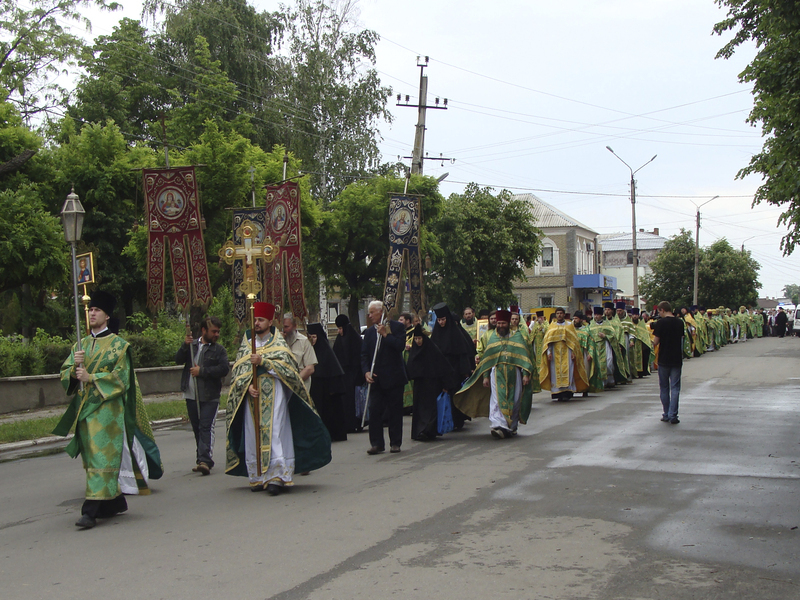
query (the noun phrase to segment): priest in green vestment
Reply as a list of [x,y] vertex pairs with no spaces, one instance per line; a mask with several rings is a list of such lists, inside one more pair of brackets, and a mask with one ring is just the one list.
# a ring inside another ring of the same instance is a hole
[[[300,377],[297,362],[287,344],[271,325],[276,308],[270,303],[256,302],[254,306],[254,330],[244,336],[233,367],[226,417],[226,475],[249,477],[251,491],[265,490],[271,495],[277,495],[293,484],[294,472],[306,473],[324,466],[331,461],[331,438],[316,410]],[[252,334],[255,334],[255,353],[252,347]],[[254,383],[254,367],[257,371]]]
[[74,395],[65,413],[52,433],[66,437],[75,424],[75,434],[65,450],[70,457],[81,456],[86,475],[85,500],[76,526],[86,529],[96,526],[96,518],[109,518],[128,509],[124,495],[149,494],[148,480],[162,477],[163,469],[133,367],[129,343],[116,334],[118,323],[112,316],[116,303],[114,296],[100,290],[91,295],[88,311],[91,335],[81,339],[81,351],[75,345],[61,368],[61,382],[67,393]]
[[633,355],[632,365],[636,372],[638,379],[649,374],[653,358],[653,348],[649,330],[644,321],[640,319],[640,312],[638,308],[632,308],[631,316],[631,320],[634,326],[633,338],[634,342],[632,349]]
[[490,422],[490,434],[497,439],[509,438],[516,434],[518,423],[526,424],[530,414],[532,402],[531,378],[532,368],[529,355],[529,348],[522,334],[518,331],[512,333],[509,328],[511,313],[506,310],[497,310],[496,315],[496,328],[488,333],[486,345],[477,368],[454,397],[454,404],[462,412],[471,418],[488,417]]
[[[582,393],[585,398],[589,392],[596,393],[604,391],[606,374],[606,366],[601,360],[598,345],[590,333],[588,328],[586,316],[582,311],[578,310],[573,315],[573,325],[583,352],[584,365],[588,379],[588,389]],[[603,350],[603,361],[605,360],[605,342],[601,346]]]

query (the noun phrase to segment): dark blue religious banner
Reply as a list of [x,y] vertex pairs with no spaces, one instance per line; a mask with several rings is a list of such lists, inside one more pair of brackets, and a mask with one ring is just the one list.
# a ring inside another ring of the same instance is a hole
[[420,198],[400,194],[390,197],[389,216],[389,239],[390,245],[384,294],[384,303],[388,312],[397,306],[398,298],[398,289],[402,282],[403,265],[407,263],[407,268],[411,307],[414,312],[418,313],[423,310],[423,291],[422,268],[420,253]]

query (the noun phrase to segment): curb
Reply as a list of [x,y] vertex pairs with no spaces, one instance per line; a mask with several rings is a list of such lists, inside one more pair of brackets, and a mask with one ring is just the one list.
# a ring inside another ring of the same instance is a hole
[[[0,455],[7,452],[10,452],[62,442],[67,442],[75,435],[71,433],[64,437],[60,436],[49,436],[32,440],[25,440],[0,444]],[[160,429],[188,421],[185,418],[177,417],[174,418],[151,421],[151,427],[154,429]],[[227,412],[224,410],[220,410],[217,415],[224,417]]]

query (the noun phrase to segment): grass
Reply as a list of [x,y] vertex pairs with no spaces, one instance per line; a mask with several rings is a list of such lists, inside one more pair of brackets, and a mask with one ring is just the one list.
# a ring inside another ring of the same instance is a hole
[[[15,421],[0,424],[0,443],[6,443],[30,440],[51,436],[54,428],[62,416],[53,416]],[[146,404],[147,413],[151,421],[155,421],[173,418],[186,418],[186,405],[185,400],[176,400],[163,402],[150,402]],[[220,401],[220,409],[225,409],[227,402],[227,395],[223,395]]]

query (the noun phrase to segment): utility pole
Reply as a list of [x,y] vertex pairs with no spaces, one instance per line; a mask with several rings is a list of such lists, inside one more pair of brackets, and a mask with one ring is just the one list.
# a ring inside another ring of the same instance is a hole
[[637,239],[635,200],[636,200],[635,194],[636,182],[634,177],[636,173],[655,159],[658,155],[655,155],[635,171],[620,157],[615,153],[611,147],[607,146],[605,147],[630,170],[630,187],[632,211],[632,256],[633,278],[633,285],[634,307],[640,308],[638,288],[638,262]]
[[[412,154],[411,160],[411,174],[423,174],[423,170],[424,160],[429,159],[424,153],[424,142],[426,127],[426,109],[447,109],[448,101],[446,97],[440,107],[440,99],[437,97],[433,106],[427,105],[427,97],[428,79],[423,70],[428,66],[429,61],[429,57],[425,55],[423,63],[417,56],[417,65],[420,69],[419,104],[415,105],[409,103],[409,95],[405,95],[405,103],[401,103],[402,95],[397,93],[397,106],[414,107],[418,108],[418,119],[416,127],[415,139]],[[445,158],[440,155],[439,157],[432,157],[432,159],[441,161],[448,160],[452,161],[455,159]]]
[[700,208],[706,204],[720,197],[717,195],[709,200],[699,205],[699,206],[695,204],[696,208],[696,238],[695,253],[694,268],[693,291],[693,305],[697,306],[698,304],[699,291],[698,287],[699,283],[699,241],[700,219]]

